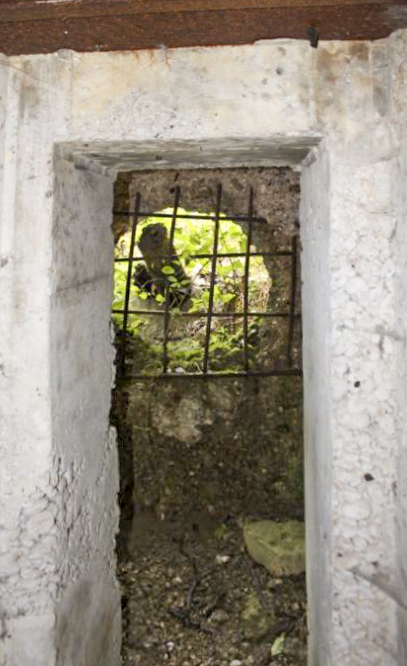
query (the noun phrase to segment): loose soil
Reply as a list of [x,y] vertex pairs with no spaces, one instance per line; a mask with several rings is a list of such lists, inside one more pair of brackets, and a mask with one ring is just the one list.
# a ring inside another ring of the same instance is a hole
[[[209,516],[193,514],[192,507],[188,507],[183,521],[170,522],[162,521],[150,512],[139,513],[135,518],[133,526],[134,540],[118,568],[123,594],[123,666],[158,666],[162,664],[178,666],[263,666],[277,664],[287,666],[302,666],[306,664],[305,586],[304,575],[275,579],[266,569],[255,564],[245,550],[240,526],[235,519],[226,517],[221,525]],[[252,597],[259,601],[260,610],[252,623],[242,620],[245,608]],[[265,624],[268,628],[263,635],[261,629]]]
[[[121,534],[118,542],[119,574],[123,596],[123,666],[264,666],[271,664],[286,666],[306,666],[305,575],[280,578],[273,577],[266,569],[254,563],[245,549],[241,525],[247,520],[303,518],[301,475],[301,382],[297,379],[268,378],[261,380],[256,393],[253,386],[232,381],[203,388],[176,383],[174,387],[158,382],[147,392],[144,384],[130,383],[115,394],[113,421],[118,429],[121,466]],[[257,608],[251,621],[247,619],[247,608],[253,605]],[[195,414],[193,423],[187,424],[184,409]],[[180,391],[189,398],[184,407],[178,396]],[[201,404],[203,411],[201,417],[195,413],[194,404]]]

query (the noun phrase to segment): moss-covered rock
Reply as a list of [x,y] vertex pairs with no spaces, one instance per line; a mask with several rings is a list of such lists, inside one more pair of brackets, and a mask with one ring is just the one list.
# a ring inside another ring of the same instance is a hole
[[294,520],[278,523],[271,521],[260,521],[246,524],[243,529],[244,540],[249,553],[256,562],[264,566],[275,576],[282,576],[297,575],[305,571],[305,540],[304,523]]
[[275,617],[273,611],[264,608],[257,594],[252,591],[247,598],[241,616],[242,627],[245,638],[251,640],[260,640],[269,633],[275,621]]

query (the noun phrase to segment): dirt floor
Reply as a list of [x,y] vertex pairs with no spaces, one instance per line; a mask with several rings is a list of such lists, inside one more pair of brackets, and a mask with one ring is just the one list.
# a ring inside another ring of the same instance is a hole
[[[264,666],[271,664],[306,666],[305,575],[277,578],[252,560],[245,547],[242,528],[244,521],[270,519],[278,522],[289,518],[302,520],[303,512],[301,473],[301,382],[297,379],[268,378],[261,381],[257,395],[249,383],[210,386],[206,389],[193,385],[185,388],[155,385],[150,403],[146,398],[147,392],[134,383],[116,395],[114,421],[118,427],[122,482],[121,502],[122,516],[119,544],[119,576],[123,593],[123,665],[156,666]],[[181,390],[189,398],[185,405],[175,394]],[[198,403],[204,408],[201,421],[195,407]],[[192,412],[195,420],[188,425],[187,418]],[[274,410],[266,409],[267,404],[274,404]]]
[[128,554],[119,564],[119,574],[123,592],[123,665],[158,666],[162,664],[177,666],[233,666],[278,664],[288,666],[302,666],[306,664],[305,583],[303,575],[280,578],[272,577],[265,568],[254,563],[245,549],[240,525],[233,517],[226,517],[221,526],[209,516],[194,515],[191,507],[186,507],[187,511],[183,521],[172,522],[162,521],[151,512],[139,513],[133,524],[134,543],[130,545]]

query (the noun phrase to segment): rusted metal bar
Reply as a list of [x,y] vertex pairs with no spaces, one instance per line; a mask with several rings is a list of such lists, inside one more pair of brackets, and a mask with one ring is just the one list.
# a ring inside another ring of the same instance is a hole
[[216,273],[217,256],[219,229],[219,223],[222,192],[222,186],[219,182],[217,189],[215,219],[214,229],[213,252],[211,272],[207,319],[203,364],[203,374],[206,375],[208,367],[208,359],[212,317],[213,313],[214,293]]
[[[174,312],[176,317],[187,317],[193,320],[206,318],[206,325],[202,371],[198,372],[175,372],[169,368],[168,346],[171,315],[171,294],[169,280],[165,282],[165,310],[129,309],[133,264],[138,261],[144,261],[144,257],[134,255],[137,224],[145,214],[140,212],[140,193],[137,193],[132,219],[130,247],[128,256],[114,260],[128,262],[126,289],[123,309],[112,309],[113,314],[122,314],[123,327],[118,354],[118,377],[124,379],[128,376],[135,379],[190,378],[206,377],[211,378],[225,378],[281,376],[301,376],[301,370],[293,367],[293,346],[296,321],[301,319],[301,315],[296,313],[297,267],[297,236],[292,237],[291,249],[273,252],[251,252],[253,225],[253,221],[264,219],[253,217],[254,203],[254,193],[251,187],[249,195],[248,215],[235,218],[221,217],[222,184],[218,184],[215,214],[206,216],[179,215],[180,187],[174,188],[174,202],[172,214],[161,214],[153,216],[171,219],[168,251],[162,258],[170,263],[179,258],[174,249],[174,241],[177,221],[179,217],[195,220],[199,217],[214,221],[213,252],[191,255],[195,259],[212,259],[210,277],[208,310],[199,312]],[[291,257],[291,270],[289,308],[288,312],[249,312],[250,260],[251,256]],[[128,318],[132,315],[147,317],[163,317],[164,332],[162,358],[162,375],[126,374],[125,359],[126,353]],[[287,367],[263,371],[250,371],[249,346],[249,319],[254,318],[283,318],[288,320],[288,330],[286,355]],[[212,320],[217,317],[226,320],[243,319],[243,370],[238,372],[220,372],[208,371]],[[242,312],[214,312],[214,301],[218,258],[245,258],[244,273],[243,302]],[[247,243],[245,252],[218,253],[220,223],[229,219],[246,222]]]
[[[286,251],[266,252],[251,252],[250,255],[251,257],[256,256],[264,257],[265,256],[283,257],[287,256],[291,256],[293,250],[284,250]],[[246,256],[246,253],[218,253],[217,258],[241,258]],[[209,253],[205,254],[201,254],[189,255],[189,259],[211,259],[213,255]],[[129,259],[125,257],[123,258],[116,258],[114,262],[125,262]],[[141,255],[133,258],[133,261],[144,261],[144,259]],[[175,254],[173,254],[170,259],[179,257]],[[166,256],[157,256],[157,258],[166,258]]]
[[[167,276],[167,282],[165,288],[165,301],[164,324],[163,353],[163,370],[164,376],[167,372],[168,366],[168,339],[170,315],[170,295],[169,280]],[[169,252],[167,256],[167,259],[170,264],[173,254],[173,247],[175,231],[180,194],[180,189],[177,185],[174,189],[174,198],[173,211],[171,221],[169,244]]]
[[251,186],[249,196],[249,201],[247,229],[245,266],[244,279],[244,302],[243,306],[244,312],[243,328],[244,356],[244,369],[246,373],[249,371],[249,359],[248,336],[248,319],[249,297],[249,274],[250,254],[250,250],[252,238],[252,226],[253,204],[253,189]]
[[136,232],[139,215],[138,213],[140,205],[141,196],[139,192],[137,192],[135,202],[135,207],[133,215],[130,245],[128,259],[128,265],[126,285],[125,300],[123,313],[122,334],[121,343],[119,347],[120,351],[118,356],[118,374],[122,377],[125,373],[125,359],[127,339],[127,327],[129,311],[129,305],[131,285],[133,260]]
[[[189,219],[199,221],[216,221],[216,215],[207,215],[199,214],[195,215],[186,213],[181,215],[181,213],[177,215],[177,219]],[[168,219],[172,218],[172,213],[154,213],[139,211],[139,217],[150,217]],[[223,221],[242,222],[247,222],[248,218],[245,216],[222,216],[220,212],[219,216]],[[134,214],[130,211],[117,211],[113,210],[113,215],[124,216],[130,217]],[[268,222],[265,218],[253,217],[252,222],[264,224]]]
[[292,252],[291,275],[290,302],[290,309],[288,327],[287,357],[287,362],[290,368],[292,365],[292,350],[294,334],[295,320],[296,295],[297,277],[297,236],[293,236],[292,241]]
[[[291,317],[290,313],[274,312],[260,312],[248,312],[247,317],[266,317],[287,318]],[[159,316],[164,317],[164,311],[158,310],[151,310],[135,309],[133,310],[128,310],[128,314],[133,315]],[[212,317],[214,318],[218,317],[225,318],[244,318],[244,312],[212,312]],[[179,317],[202,318],[207,317],[209,311],[200,311],[198,312],[177,312],[175,316]],[[113,309],[112,314],[123,314],[124,310],[117,309]],[[294,318],[300,318],[301,314],[295,314]]]
[[231,379],[253,377],[302,376],[302,369],[291,368],[289,369],[278,369],[267,371],[232,372],[208,372],[205,374],[202,372],[196,373],[184,372],[155,375],[130,374],[125,379],[149,380],[151,381],[165,379],[200,379],[204,378],[213,379],[229,378]]

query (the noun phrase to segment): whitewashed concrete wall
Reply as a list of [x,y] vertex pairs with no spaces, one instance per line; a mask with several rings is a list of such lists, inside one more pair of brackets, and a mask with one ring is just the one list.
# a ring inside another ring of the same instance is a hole
[[307,543],[307,593],[311,627],[319,630],[310,632],[308,649],[316,664],[329,664],[332,641],[332,569],[331,565],[333,516],[327,508],[332,506],[332,398],[330,386],[332,345],[331,340],[330,279],[329,264],[330,234],[330,173],[329,156],[322,143],[318,158],[303,171],[300,215],[302,228],[302,278],[303,342],[303,369],[305,381],[304,400],[304,449],[306,481],[305,486],[305,503]]
[[110,321],[113,264],[112,259],[113,244],[111,230],[113,198],[111,183],[106,177],[87,171],[83,172],[66,162],[59,163],[56,157],[54,164],[55,172],[52,241],[52,292],[50,317],[51,393],[51,411],[53,430],[53,468],[55,472],[55,489],[60,502],[56,525],[59,533],[58,574],[61,592],[57,615],[57,663],[109,666],[117,661],[120,644],[120,600],[115,584],[114,538],[118,518],[117,495],[118,481],[117,448],[114,429],[109,428],[110,394],[113,375],[113,349],[111,344]]
[[400,439],[397,455],[397,478],[393,490],[397,503],[396,525],[397,563],[396,574],[391,576],[386,588],[398,605],[398,634],[399,638],[397,654],[399,664],[407,663],[407,409],[407,385],[405,376],[407,364],[407,348],[405,343],[407,336],[407,223],[407,141],[406,137],[407,123],[407,63],[402,49],[396,48],[394,54],[392,78],[394,111],[398,119],[395,127],[401,148],[395,168],[397,172],[393,182],[393,196],[396,220],[395,231],[395,241],[397,248],[397,267],[396,301],[397,315],[393,328],[389,333],[395,347],[395,360],[398,370],[398,381],[396,385],[396,392],[398,403],[398,431]]
[[112,242],[108,232],[112,182],[116,168],[210,165],[303,164],[302,195],[306,487],[310,642],[309,666],[404,666],[406,651],[406,491],[405,314],[406,252],[406,88],[407,34],[399,33],[378,43],[323,43],[314,51],[307,43],[287,41],[265,42],[251,46],[130,53],[80,54],[64,51],[49,55],[2,58],[0,69],[0,309],[0,374],[2,439],[0,535],[0,666],[116,666],[119,662],[118,594],[113,575],[117,477],[114,436],[107,426],[112,355],[108,335]]

